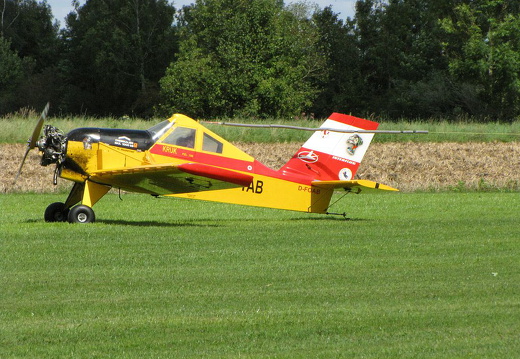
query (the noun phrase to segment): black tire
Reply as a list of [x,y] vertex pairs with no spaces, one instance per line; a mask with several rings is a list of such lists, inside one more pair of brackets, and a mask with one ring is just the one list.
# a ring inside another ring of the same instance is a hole
[[65,208],[65,204],[60,202],[56,202],[51,204],[46,208],[44,215],[44,218],[46,222],[63,222],[67,221],[69,212],[69,209]]
[[71,223],[91,223],[95,221],[95,216],[94,211],[90,207],[83,205],[80,205],[73,207],[70,211],[68,215],[68,222]]

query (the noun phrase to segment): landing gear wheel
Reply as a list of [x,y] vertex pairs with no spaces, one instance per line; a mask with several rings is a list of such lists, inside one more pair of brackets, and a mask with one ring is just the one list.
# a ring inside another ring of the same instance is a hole
[[73,207],[70,211],[68,215],[68,222],[71,223],[90,223],[95,221],[95,216],[94,211],[90,207],[83,205],[80,205]]
[[68,215],[70,210],[66,208],[64,203],[58,202],[49,205],[46,209],[44,214],[44,218],[46,222],[63,222],[67,221]]

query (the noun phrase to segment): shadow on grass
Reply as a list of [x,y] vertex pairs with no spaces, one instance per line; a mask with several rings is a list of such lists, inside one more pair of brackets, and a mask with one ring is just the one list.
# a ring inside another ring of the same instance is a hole
[[[208,223],[195,223],[198,221],[188,221],[180,222],[182,221],[170,222],[146,221],[139,221],[117,220],[102,220],[96,220],[93,224],[118,225],[124,226],[147,227],[202,227],[200,228],[209,227],[223,227],[220,225]],[[32,219],[24,221],[24,223],[32,224],[41,223],[45,223],[43,219]],[[54,223],[49,223],[49,225],[58,223],[62,224],[73,225],[68,222],[56,222]],[[92,224],[74,224],[74,225],[83,226],[83,225],[87,226]]]
[[179,222],[181,221],[173,222],[169,222],[147,221],[137,221],[115,220],[97,220],[96,223],[101,223],[111,225],[117,225],[145,227],[221,227],[220,225],[204,223],[196,223],[196,221],[191,221]]
[[342,222],[359,222],[370,221],[370,219],[362,218],[356,218],[344,217],[340,215],[339,216],[333,215],[335,216],[329,215],[331,216],[313,217],[302,217],[292,218],[288,220],[295,221],[332,221],[337,222],[335,221]]
[[[213,219],[209,218],[192,220],[182,221],[163,222],[155,221],[138,221],[116,220],[96,220],[96,223],[101,223],[109,225],[117,225],[142,227],[168,227],[172,228],[177,227],[186,227],[215,228],[226,227],[233,223],[238,221],[245,222],[259,222],[267,219],[254,218],[248,219],[240,218],[242,219],[230,218],[226,219],[218,218]],[[325,217],[301,217],[273,220],[277,222],[290,221],[315,221],[348,222],[356,222],[369,221],[369,219],[357,218],[346,218],[339,216],[327,216]],[[219,222],[221,224],[216,224],[215,222]]]
[[[137,221],[123,220],[97,219],[93,224],[115,225],[141,227],[153,227],[176,228],[185,227],[216,228],[229,226],[230,224],[238,221],[243,222],[261,222],[265,221],[278,222],[291,221],[289,222],[300,221],[333,222],[363,222],[370,221],[370,219],[362,218],[354,218],[332,215],[326,216],[302,216],[291,218],[280,218],[276,219],[268,218],[206,218],[187,220],[174,220],[170,222],[164,222],[149,220]],[[44,219],[30,219],[23,222],[25,223],[44,223]],[[75,224],[78,225],[90,225],[88,224]],[[70,224],[67,222],[61,222],[63,223]],[[214,222],[219,222],[218,224]]]

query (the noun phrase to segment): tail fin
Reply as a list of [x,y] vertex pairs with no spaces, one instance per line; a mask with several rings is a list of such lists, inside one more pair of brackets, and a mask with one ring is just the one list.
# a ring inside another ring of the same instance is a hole
[[[373,133],[343,133],[324,130],[315,132],[298,151],[280,170],[285,174],[292,174],[308,176],[320,181],[349,180],[353,179],[374,135]],[[319,128],[331,128],[345,130],[376,130],[379,124],[375,122],[337,113],[333,113]]]

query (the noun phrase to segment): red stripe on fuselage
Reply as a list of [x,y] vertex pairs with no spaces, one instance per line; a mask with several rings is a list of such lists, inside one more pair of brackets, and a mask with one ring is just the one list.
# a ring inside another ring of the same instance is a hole
[[199,152],[181,147],[159,144],[155,144],[150,150],[151,153],[164,156],[206,164],[243,172],[254,172],[254,164],[253,162],[241,160],[203,152]]
[[204,152],[198,152],[193,150],[180,147],[161,144],[156,144],[149,150],[152,154],[191,161],[237,171],[260,175],[307,185],[314,179],[309,176],[305,176],[273,170],[255,159],[253,162],[231,158]]

